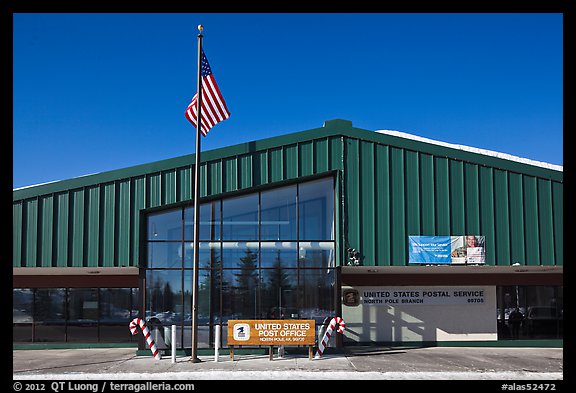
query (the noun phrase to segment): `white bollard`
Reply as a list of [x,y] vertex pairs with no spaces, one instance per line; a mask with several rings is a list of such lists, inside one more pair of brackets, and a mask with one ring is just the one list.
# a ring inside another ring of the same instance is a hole
[[176,363],[176,326],[174,323],[171,327],[171,359],[172,363]]
[[215,325],[215,351],[214,356],[215,362],[218,362],[219,360],[219,352],[220,340],[221,326],[219,325]]

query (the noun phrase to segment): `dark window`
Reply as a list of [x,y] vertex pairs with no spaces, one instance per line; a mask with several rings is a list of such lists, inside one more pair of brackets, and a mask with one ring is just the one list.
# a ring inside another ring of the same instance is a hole
[[67,329],[67,342],[98,342],[98,321],[99,315],[98,290],[93,288],[83,289],[71,288],[68,292],[68,301],[67,308],[68,312]]
[[100,342],[126,342],[130,341],[131,335],[129,329],[127,329],[127,322],[131,320],[131,290],[128,288],[105,288],[100,290],[100,319],[99,323],[100,331]]
[[65,324],[66,326],[66,290],[61,288],[59,289],[36,289],[35,300],[35,313],[34,317],[35,323],[35,342],[64,342],[66,339]]
[[30,289],[13,289],[13,342],[28,342],[32,341],[32,326],[33,318],[32,314],[33,306],[33,291]]
[[502,340],[515,339],[563,339],[563,287],[543,286],[503,286],[497,288],[497,305],[498,339]]

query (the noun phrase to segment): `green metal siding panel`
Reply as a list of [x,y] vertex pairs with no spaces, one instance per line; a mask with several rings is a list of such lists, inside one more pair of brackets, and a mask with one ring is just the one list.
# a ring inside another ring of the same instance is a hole
[[253,185],[256,186],[263,185],[268,183],[269,172],[268,167],[268,151],[261,151],[253,154]]
[[[338,216],[344,224],[336,228],[341,238],[359,250],[366,265],[402,265],[406,263],[407,236],[412,234],[431,235],[477,234],[486,236],[486,264],[508,264],[516,262],[531,264],[562,264],[563,256],[562,172],[536,169],[531,173],[531,166],[517,164],[522,173],[510,172],[506,164],[494,170],[483,157],[475,162],[461,161],[476,155],[444,154],[453,150],[430,148],[420,151],[411,149],[425,145],[359,130],[337,132],[319,129],[314,132],[277,138],[275,143],[258,141],[203,154],[205,162],[201,164],[201,196],[218,194],[336,169],[341,171],[343,202],[338,203]],[[127,169],[114,171],[104,176],[97,175],[61,182],[59,186],[44,185],[14,192],[13,223],[13,266],[138,266],[140,210],[193,199],[193,155]],[[42,194],[41,191],[79,183],[88,185]],[[35,193],[32,198],[18,202],[17,197]],[[130,176],[113,178],[113,174]],[[168,163],[178,164],[171,168]]]
[[298,176],[306,176],[311,175],[316,172],[314,172],[314,141],[302,142],[298,147],[299,151],[298,156]]
[[131,248],[131,266],[139,266],[139,240],[140,232],[139,234],[140,220],[140,210],[146,208],[146,177],[141,177],[132,179],[131,184],[131,196],[132,206],[131,219],[133,224],[131,227],[132,250]]
[[540,265],[540,260],[539,235],[538,216],[537,182],[535,177],[527,176],[523,176],[524,204],[525,228],[526,240],[526,265]]
[[313,173],[319,173],[323,172],[328,171],[329,165],[329,143],[328,139],[314,140],[314,153],[313,158],[314,162]]
[[38,233],[37,229],[38,227],[38,200],[35,199],[25,201],[25,213],[26,217],[25,224],[25,246],[24,259],[25,267],[36,267],[37,257]]
[[553,208],[554,234],[555,260],[556,265],[563,265],[563,187],[562,183],[552,182]]
[[113,267],[115,259],[115,242],[117,235],[115,226],[116,206],[116,185],[113,183],[109,183],[101,186],[102,191],[101,212],[102,219],[100,224],[101,238],[101,248],[100,252],[101,256],[101,263],[97,266],[109,267]]
[[236,157],[223,160],[223,171],[224,187],[224,191],[228,192],[229,191],[234,191],[238,189],[238,185],[237,181],[238,177],[237,165],[237,161]]
[[69,214],[70,210],[69,203],[69,193],[60,193],[55,195],[55,229],[55,248],[54,259],[52,262],[52,266],[63,267],[67,267],[68,263],[68,253],[69,225]]
[[486,265],[495,265],[496,258],[494,218],[494,202],[493,179],[493,169],[486,167],[479,167],[479,174],[480,198],[480,233],[485,236]]
[[[222,192],[222,165],[221,161],[213,161],[208,163],[207,164],[207,168],[209,180],[207,184],[207,195],[213,195],[218,194]],[[192,183],[191,188],[191,201],[193,198],[193,194],[194,186]],[[192,174],[192,182],[193,180],[194,174]]]
[[517,263],[524,265],[526,261],[525,250],[525,242],[523,204],[522,175],[515,173],[509,173],[509,194],[510,202],[509,206],[510,218],[510,229],[511,251],[511,260],[512,264]]
[[406,197],[406,232],[407,236],[417,235],[421,235],[420,218],[420,201],[421,197],[420,192],[419,157],[418,152],[409,151],[405,151],[406,167],[405,171]]
[[71,267],[82,267],[84,260],[84,218],[85,200],[84,196],[85,192],[84,189],[80,189],[71,191],[71,202],[70,211],[71,223],[69,248],[70,247],[69,253],[68,266]]
[[145,187],[147,194],[147,207],[156,207],[162,205],[162,179],[160,173],[155,173],[147,176],[147,184]]
[[13,263],[13,267],[21,267],[22,255],[22,251],[23,213],[23,204],[21,200],[17,202],[13,203]]
[[537,183],[538,193],[539,232],[540,252],[540,265],[554,265],[554,232],[552,208],[552,190],[550,180],[542,179],[538,179]]
[[450,225],[451,229],[450,233],[453,235],[466,235],[465,230],[464,192],[464,177],[463,162],[459,161],[451,160],[449,162],[450,190]]
[[434,188],[435,192],[434,196],[436,212],[436,234],[439,236],[445,236],[450,235],[450,210],[449,187],[448,159],[440,157],[434,157],[435,180],[436,180]]
[[53,195],[50,195],[39,198],[40,208],[40,218],[39,227],[40,231],[39,252],[40,259],[37,263],[37,266],[48,267],[52,267],[53,237],[54,213],[54,200]]
[[253,172],[252,165],[252,159],[253,155],[244,155],[239,157],[240,163],[239,186],[242,189],[248,188],[252,187]]
[[329,155],[330,159],[329,164],[329,170],[344,170],[344,137],[332,137],[329,141]]
[[360,240],[360,252],[363,258],[363,265],[372,266],[378,265],[375,259],[375,233],[376,229],[375,224],[375,204],[374,184],[375,180],[374,167],[374,144],[371,142],[360,142],[360,191],[360,209],[361,213]]
[[283,150],[284,152],[284,161],[283,165],[284,175],[284,179],[293,179],[298,177],[298,171],[299,173],[298,164],[298,145],[292,145],[290,146],[285,146]]
[[280,146],[280,148],[272,149],[269,150],[268,160],[269,174],[269,181],[274,182],[283,180],[283,150]]
[[118,239],[117,246],[117,255],[116,266],[131,266],[130,261],[130,244],[131,222],[131,213],[130,206],[131,208],[130,193],[131,186],[129,180],[124,180],[118,183],[117,218],[116,216],[118,234],[117,235]]
[[99,251],[100,233],[99,229],[100,225],[100,187],[91,187],[86,189],[86,194],[88,197],[86,211],[86,229],[85,236],[86,234],[85,263],[84,267],[97,267],[99,264]]
[[176,170],[171,170],[169,171],[162,172],[162,189],[163,193],[162,204],[168,204],[177,202],[177,195]]
[[406,265],[407,260],[406,255],[406,251],[408,242],[406,233],[405,212],[405,202],[406,198],[404,190],[405,176],[404,149],[390,148],[390,182],[391,204],[391,213],[392,237],[391,241],[392,255],[392,265],[399,266]]
[[433,156],[426,154],[419,154],[420,166],[421,211],[421,225],[422,235],[429,236],[436,235],[435,214],[435,179],[434,160]]
[[193,191],[192,172],[190,167],[177,168],[178,200],[183,201],[191,200],[193,196]]
[[496,265],[510,265],[510,235],[508,203],[509,199],[508,194],[508,183],[507,172],[495,169],[494,174],[495,224],[496,244]]
[[[222,163],[219,159],[219,161],[205,162],[200,162],[200,182],[198,183],[200,187],[200,199],[211,194],[211,188],[222,191]],[[195,164],[192,168],[192,200],[194,200],[194,192],[196,171]]]
[[362,253],[360,246],[360,221],[359,178],[359,145],[357,139],[347,138],[345,145],[345,159],[346,163],[345,178],[345,188],[346,220],[347,239],[350,247],[355,249]]
[[391,266],[391,242],[390,195],[389,155],[389,147],[381,145],[376,145],[375,150],[376,161],[375,174],[375,196],[376,236],[376,264],[380,266]]
[[480,215],[479,211],[480,207],[479,203],[479,189],[478,166],[474,164],[465,163],[464,168],[464,178],[465,184],[464,193],[464,198],[466,226],[465,233],[472,235],[482,235],[480,228]]

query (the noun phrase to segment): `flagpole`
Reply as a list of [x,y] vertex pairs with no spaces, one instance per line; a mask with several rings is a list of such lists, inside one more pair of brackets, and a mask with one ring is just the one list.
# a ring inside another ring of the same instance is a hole
[[192,344],[190,361],[194,363],[202,362],[197,356],[197,343],[198,339],[197,335],[198,329],[197,325],[198,317],[198,287],[199,233],[199,224],[200,206],[199,202],[200,196],[200,167],[201,115],[202,93],[201,59],[202,53],[202,36],[203,26],[198,24],[199,35],[198,33],[198,70],[197,93],[197,119],[196,142],[195,165],[195,176],[194,181],[195,185],[194,204],[194,227],[193,250],[193,281],[192,304]]

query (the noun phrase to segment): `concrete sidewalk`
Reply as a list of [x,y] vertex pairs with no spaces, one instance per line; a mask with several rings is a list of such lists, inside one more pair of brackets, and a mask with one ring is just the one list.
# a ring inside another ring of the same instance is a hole
[[220,355],[218,363],[214,361],[214,356],[199,356],[201,363],[192,363],[189,356],[176,357],[176,363],[172,363],[169,355],[158,361],[150,356],[137,356],[133,348],[36,350],[13,350],[13,379],[103,379],[108,380],[123,379],[170,380],[189,379],[454,379],[563,380],[563,348],[493,348],[479,347],[457,348],[435,347],[419,348],[351,347],[342,354],[325,354],[322,358],[310,360],[306,354],[291,354],[288,349],[283,358],[279,358],[275,352],[273,361],[266,355],[236,355],[232,361],[228,355]]

